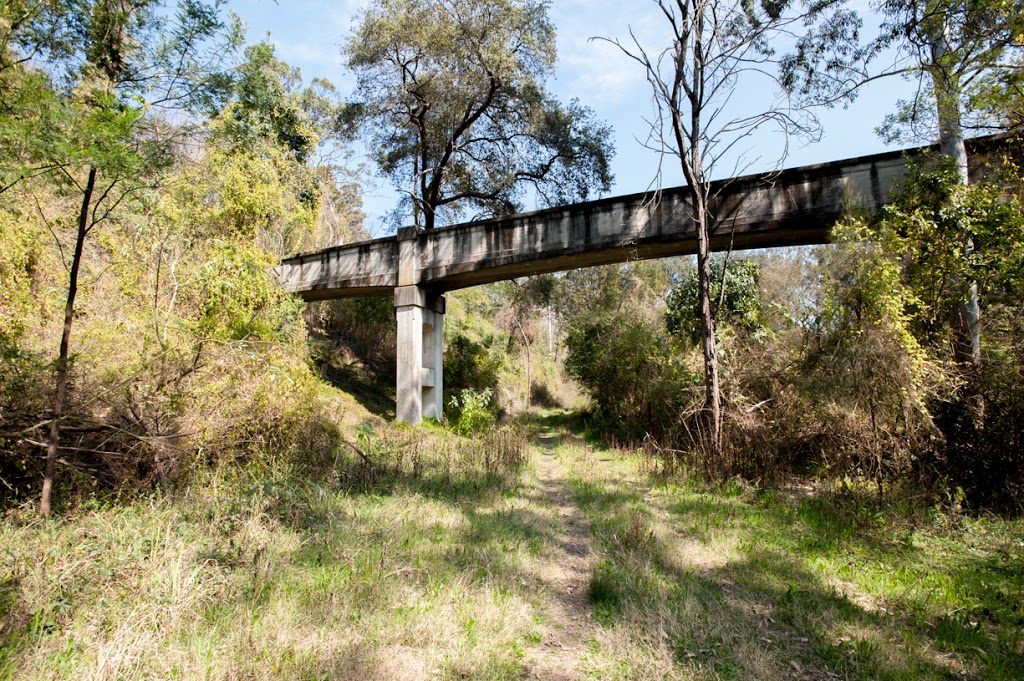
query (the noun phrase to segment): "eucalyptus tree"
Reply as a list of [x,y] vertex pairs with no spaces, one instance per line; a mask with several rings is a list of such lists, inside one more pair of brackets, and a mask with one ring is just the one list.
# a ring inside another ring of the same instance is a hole
[[784,59],[786,86],[806,101],[831,105],[850,102],[866,84],[879,79],[896,76],[906,79],[915,88],[912,98],[899,100],[897,111],[886,116],[879,132],[889,141],[940,142],[942,153],[953,159],[966,184],[967,155],[963,144],[964,133],[1001,131],[1012,125],[1012,118],[1006,110],[1018,93],[1024,69],[1024,0],[881,0],[874,8],[882,20],[876,36],[851,50],[852,58],[839,63],[824,62],[831,68],[820,68],[830,48],[826,35],[808,35],[797,42],[795,50]]
[[[900,111],[888,117],[881,131],[891,138],[927,139],[937,132],[941,153],[952,159],[962,185],[968,184],[968,159],[964,141],[965,129],[988,129],[1003,122],[992,117],[993,111],[975,106],[979,99],[997,97],[1002,86],[1019,78],[1024,66],[1020,61],[1024,44],[1024,3],[1020,0],[930,0],[888,0],[880,6],[887,19],[877,44],[878,48],[893,46],[906,55],[908,70],[904,73],[916,82],[916,97],[900,103]],[[979,294],[977,281],[962,282],[966,292],[953,317],[955,334],[954,351],[958,359],[978,366],[981,362]],[[975,244],[964,234],[963,250],[967,258]]]
[[159,0],[79,0],[75,2],[20,2],[3,5],[4,19],[11,19],[8,10],[18,12],[16,21],[6,21],[4,69],[25,76],[5,80],[23,107],[3,111],[0,130],[16,167],[7,186],[44,174],[76,208],[75,214],[49,221],[56,238],[59,224],[74,225],[64,318],[56,375],[56,388],[50,422],[40,512],[49,515],[62,418],[66,405],[71,337],[83,252],[90,233],[148,190],[173,157],[175,126],[168,121],[170,112],[199,105],[228,80],[212,70],[241,37],[237,25],[229,25],[220,17],[221,1],[182,0],[175,11],[166,11]]
[[[715,457],[722,452],[722,411],[712,292],[710,238],[719,232],[712,182],[715,173],[732,176],[748,165],[742,145],[756,132],[777,131],[787,140],[792,136],[816,137],[818,124],[806,108],[796,107],[785,91],[776,44],[802,39],[814,32],[821,44],[831,44],[832,60],[840,65],[856,48],[861,19],[837,0],[654,0],[668,34],[668,45],[647,46],[631,30],[629,42],[607,38],[641,67],[651,88],[654,111],[648,142],[654,149],[677,160],[685,181],[696,233],[700,331],[705,380],[706,443]],[[759,88],[768,94],[753,98],[744,95]],[[725,163],[732,163],[728,172],[722,173]]]
[[[968,183],[968,159],[964,140],[966,134],[997,131],[1020,125],[1021,87],[1024,77],[1024,0],[882,0],[875,8],[883,18],[877,37],[855,48],[855,58],[829,70],[816,68],[830,48],[818,35],[802,39],[784,64],[787,86],[806,101],[833,104],[850,101],[865,84],[881,78],[901,76],[914,86],[913,97],[900,100],[897,111],[887,115],[878,132],[889,141],[939,142],[940,153],[950,158],[963,186]],[[952,313],[955,357],[964,363],[981,364],[978,290],[976,282],[962,282],[963,300]],[[962,249],[967,260],[973,247],[965,226]]]
[[541,0],[373,0],[342,50],[358,80],[357,94],[378,166],[404,195],[399,220],[410,214],[414,225],[425,230],[467,215],[478,218],[516,211],[530,187],[541,203],[549,205],[586,199],[596,192],[607,191],[611,186],[609,128],[595,120],[591,111],[574,100],[561,105],[544,88],[556,60],[555,33],[547,15],[548,3]]
[[[317,78],[306,84],[299,70],[277,57],[273,45],[261,42],[245,47],[243,60],[233,71],[230,90],[224,101],[216,101],[210,111],[204,150],[224,164],[222,171],[244,185],[251,184],[254,178],[246,176],[254,171],[267,179],[266,184],[273,185],[280,181],[289,187],[285,194],[296,197],[298,204],[294,210],[279,206],[269,214],[236,214],[239,228],[256,231],[256,240],[266,249],[282,257],[290,252],[332,245],[347,231],[343,224],[356,217],[351,210],[358,202],[352,193],[355,186],[342,162],[353,127],[353,108],[342,102],[334,85],[325,79]],[[325,201],[335,210],[334,214],[324,215]],[[323,226],[333,234],[318,234]]]

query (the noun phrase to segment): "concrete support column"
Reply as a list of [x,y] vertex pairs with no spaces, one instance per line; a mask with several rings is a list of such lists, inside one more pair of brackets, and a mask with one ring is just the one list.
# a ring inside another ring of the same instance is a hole
[[398,323],[397,344],[396,420],[417,425],[424,418],[442,419],[443,415],[443,317],[445,310],[445,301],[443,296],[431,293],[417,286],[402,286],[395,289],[396,318]]

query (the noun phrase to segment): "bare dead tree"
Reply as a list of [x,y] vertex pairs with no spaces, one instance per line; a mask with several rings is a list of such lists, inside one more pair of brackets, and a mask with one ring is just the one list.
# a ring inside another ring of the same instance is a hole
[[719,456],[723,450],[722,407],[714,313],[711,300],[710,241],[718,226],[712,179],[727,163],[732,167],[726,176],[736,176],[760,160],[750,155],[754,135],[770,131],[781,133],[783,144],[775,160],[777,166],[785,158],[791,138],[818,139],[819,123],[806,107],[796,106],[787,94],[780,75],[777,47],[796,42],[815,28],[832,31],[834,44],[842,46],[854,39],[861,23],[854,13],[844,9],[844,0],[826,0],[822,2],[745,0],[654,0],[668,30],[668,46],[651,48],[630,28],[630,39],[601,38],[617,46],[643,69],[652,93],[653,117],[649,120],[650,134],[644,145],[663,155],[677,158],[686,183],[690,208],[696,229],[701,341],[705,378],[705,408],[708,443],[712,456]]

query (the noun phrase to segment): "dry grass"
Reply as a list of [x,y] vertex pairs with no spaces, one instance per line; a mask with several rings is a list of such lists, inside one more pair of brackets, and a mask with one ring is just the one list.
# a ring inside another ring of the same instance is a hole
[[0,678],[148,679],[153,678],[240,679],[283,678],[418,679],[517,678],[523,666],[525,639],[533,630],[540,613],[529,564],[544,552],[545,522],[516,500],[520,476],[516,468],[469,460],[480,446],[470,445],[443,474],[422,460],[414,475],[411,462],[379,461],[382,470],[365,485],[276,477],[246,480],[238,470],[211,476],[176,498],[156,498],[125,504],[88,504],[55,520],[38,521],[29,509],[7,513],[0,526]]

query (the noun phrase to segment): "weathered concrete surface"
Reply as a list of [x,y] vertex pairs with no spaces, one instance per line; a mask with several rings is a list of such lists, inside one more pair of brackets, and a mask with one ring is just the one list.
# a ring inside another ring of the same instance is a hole
[[[672,188],[657,194],[636,194],[517,215],[492,221],[462,224],[421,233],[406,228],[394,236],[287,258],[276,271],[285,289],[312,300],[373,295],[390,295],[398,286],[418,286],[437,293],[511,278],[630,260],[692,254],[696,251],[695,231],[683,188]],[[713,212],[718,221],[710,243],[714,250],[788,246],[825,243],[833,223],[849,209],[877,210],[886,200],[895,180],[907,171],[904,150],[716,182]],[[992,146],[993,139],[975,141],[974,146]]]
[[444,297],[435,295],[417,286],[403,286],[394,290],[396,307],[397,333],[396,417],[401,422],[417,424],[424,418],[442,419],[443,414],[443,317],[445,310]]

